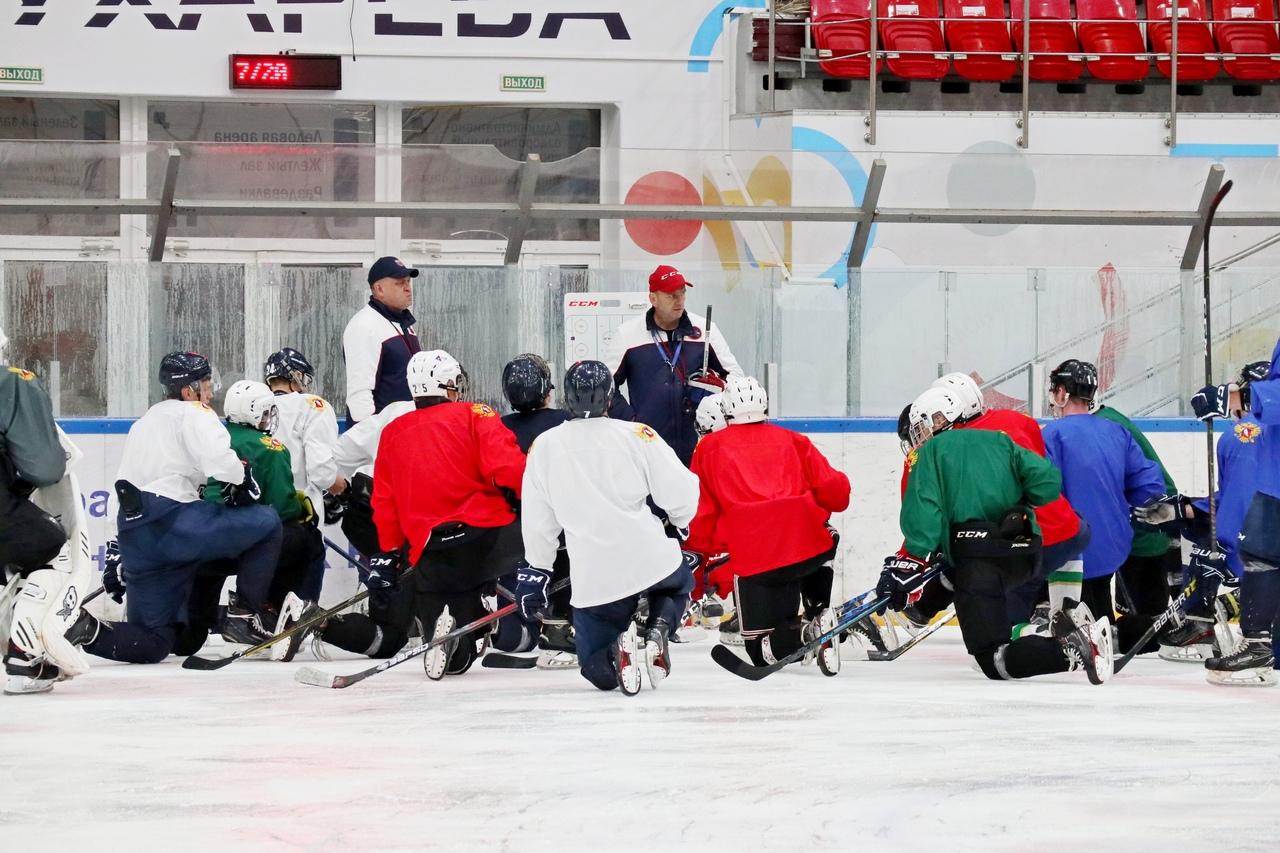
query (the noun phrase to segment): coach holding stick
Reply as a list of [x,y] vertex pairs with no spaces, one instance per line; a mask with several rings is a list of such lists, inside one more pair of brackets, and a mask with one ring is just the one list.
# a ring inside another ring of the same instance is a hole
[[407,267],[396,257],[382,257],[373,263],[367,276],[371,294],[367,305],[359,310],[348,323],[343,334],[344,357],[346,365],[347,413],[352,423],[365,420],[392,402],[411,400],[406,375],[408,361],[422,348],[415,331],[415,319],[410,310],[413,299],[412,279],[419,275],[419,270]]
[[649,277],[650,310],[618,327],[605,360],[619,389],[626,385],[626,397],[616,394],[609,413],[611,417],[642,422],[653,428],[675,451],[685,466],[689,465],[697,439],[695,416],[698,403],[708,394],[721,392],[728,377],[744,375],[717,325],[708,330],[705,318],[685,311],[686,292],[691,285],[673,266],[659,265]]

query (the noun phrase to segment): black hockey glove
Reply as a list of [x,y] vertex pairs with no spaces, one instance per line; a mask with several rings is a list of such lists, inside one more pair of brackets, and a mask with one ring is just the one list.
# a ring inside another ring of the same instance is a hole
[[250,506],[258,502],[261,497],[261,490],[248,463],[242,460],[244,471],[244,480],[239,484],[223,483],[221,488],[223,504],[232,507],[243,507]]
[[541,621],[548,605],[548,588],[551,576],[550,572],[529,566],[522,566],[517,569],[516,577],[517,581],[512,595],[519,608],[520,619],[527,624],[534,624]]
[[1248,386],[1240,387],[1234,384],[1206,385],[1192,397],[1190,402],[1196,417],[1202,420],[1227,417],[1231,415],[1230,398],[1232,391],[1238,391],[1240,399],[1240,407],[1244,412],[1250,409],[1250,390]]
[[102,582],[107,595],[117,603],[122,603],[126,590],[126,583],[123,571],[123,563],[117,540],[112,538],[106,544],[103,562],[103,575]]
[[1227,564],[1225,553],[1220,550],[1210,550],[1194,543],[1191,548],[1190,573],[1203,588],[1216,590],[1220,585],[1235,586],[1240,582]]
[[1133,524],[1140,529],[1155,530],[1171,536],[1181,535],[1184,524],[1194,516],[1193,499],[1179,494],[1157,497],[1143,506],[1131,508],[1131,516]]
[[908,554],[894,554],[885,558],[884,565],[875,591],[878,598],[890,598],[890,608],[900,612],[918,601],[921,597],[926,580],[925,573],[929,567],[929,563]]
[[343,498],[332,494],[328,492],[324,492],[322,497],[323,501],[324,525],[331,525],[339,523],[344,515],[346,504]]
[[367,564],[357,563],[357,570],[360,582],[370,591],[370,600],[376,607],[386,607],[398,586],[402,560],[401,551],[387,551],[370,555]]

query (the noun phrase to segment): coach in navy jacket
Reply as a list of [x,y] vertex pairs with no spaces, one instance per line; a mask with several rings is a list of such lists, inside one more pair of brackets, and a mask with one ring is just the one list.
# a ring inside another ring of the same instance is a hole
[[[716,324],[708,334],[703,317],[685,311],[686,288],[691,286],[675,268],[662,264],[649,276],[650,308],[645,315],[625,322],[617,328],[606,359],[619,389],[626,385],[625,396],[616,394],[609,416],[648,424],[664,438],[688,466],[698,438],[694,426],[697,403],[705,396],[723,389],[726,377],[744,375]],[[705,376],[702,372],[704,350],[711,347]]]
[[347,383],[347,414],[352,423],[365,420],[392,402],[411,400],[406,372],[409,359],[422,349],[415,331],[415,319],[410,311],[413,297],[411,280],[419,275],[419,271],[405,266],[397,257],[382,257],[371,266],[368,277],[371,293],[368,304],[354,315],[344,330],[343,343]]

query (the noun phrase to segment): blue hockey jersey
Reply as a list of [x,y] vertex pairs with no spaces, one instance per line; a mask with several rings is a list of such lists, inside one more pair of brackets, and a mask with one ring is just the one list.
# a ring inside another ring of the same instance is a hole
[[1130,552],[1133,536],[1129,507],[1142,505],[1166,493],[1160,466],[1146,457],[1127,429],[1109,420],[1081,415],[1065,417],[1047,424],[1043,431],[1047,455],[1063,473],[1063,493],[1076,511],[1088,521],[1092,534],[1090,543],[1084,552],[1085,579],[1109,576],[1124,563]]
[[[1245,510],[1247,520],[1242,523],[1237,541],[1243,549],[1258,555],[1280,555],[1280,524],[1273,523],[1276,500],[1280,500],[1280,443],[1275,440],[1276,434],[1280,429],[1280,339],[1273,350],[1269,379],[1250,383],[1250,414],[1261,426],[1262,433],[1257,440],[1257,447],[1251,462],[1253,482],[1241,484],[1241,493],[1251,492],[1270,496],[1269,506],[1259,506],[1261,511],[1253,523],[1248,521],[1249,509],[1256,501],[1251,497]],[[1224,491],[1236,488],[1229,480],[1223,487]],[[1251,539],[1247,544],[1242,541],[1247,533]],[[1219,541],[1223,538],[1220,530]]]
[[[1257,489],[1263,467],[1259,461],[1260,450],[1266,441],[1270,441],[1269,428],[1262,425],[1251,414],[1247,414],[1218,440],[1216,449],[1218,488],[1216,499],[1216,516],[1217,538],[1232,571],[1239,577],[1243,571],[1243,566],[1237,547],[1237,537],[1241,530],[1246,512]],[[1195,502],[1196,507],[1203,512],[1208,513],[1208,500],[1204,499]],[[1207,529],[1201,534],[1206,540],[1209,536]]]

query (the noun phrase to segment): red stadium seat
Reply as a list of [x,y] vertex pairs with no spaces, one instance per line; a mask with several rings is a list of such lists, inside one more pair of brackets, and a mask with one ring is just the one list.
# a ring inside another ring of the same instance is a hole
[[1078,34],[1090,74],[1100,80],[1125,82],[1140,81],[1147,77],[1150,66],[1150,59],[1143,34],[1139,25],[1135,0],[1077,0]]
[[1228,74],[1238,80],[1265,81],[1280,79],[1280,39],[1277,34],[1274,0],[1214,0],[1212,5],[1214,20],[1214,32],[1223,57],[1223,64]]
[[944,41],[938,0],[877,0],[880,19],[880,36],[883,43],[889,70],[902,78],[918,80],[940,80],[949,72],[950,62]]
[[[1083,58],[1074,28],[1070,0],[1029,0],[1030,6],[1029,14],[1030,20],[1029,46],[1032,54],[1029,75],[1032,80],[1051,82],[1072,82],[1079,78],[1083,70]],[[1022,19],[1024,12],[1024,0],[1010,0],[1013,40],[1016,51],[1021,52],[1024,38]]]
[[[1205,0],[1178,0],[1178,82],[1211,80],[1218,75],[1220,68],[1217,52],[1206,18]],[[1160,55],[1170,55],[1172,47],[1172,16],[1173,0],[1151,0],[1148,7],[1151,11],[1152,20],[1149,24],[1149,32],[1152,49],[1157,55],[1156,63],[1159,73],[1168,78],[1171,74],[1172,58],[1161,59]]]
[[[870,49],[870,0],[811,0],[811,20],[814,42],[820,52],[819,66],[825,73],[834,77],[864,79],[870,76],[870,63],[868,53]],[[882,69],[884,60],[879,60],[877,71]],[[821,58],[826,51],[831,58]]]
[[1012,55],[1014,51],[1003,0],[944,0],[945,18],[945,34],[948,46],[952,53],[957,73],[966,79],[974,81],[1008,81],[1020,67]]

